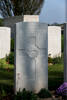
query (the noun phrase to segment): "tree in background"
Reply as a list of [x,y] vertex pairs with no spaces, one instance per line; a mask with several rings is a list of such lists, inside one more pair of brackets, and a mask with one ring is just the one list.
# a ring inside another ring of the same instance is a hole
[[0,14],[4,17],[12,16],[21,15],[34,15],[32,14],[36,15],[39,15],[44,2],[44,0],[0,0]]
[[11,1],[12,0],[0,0],[0,14],[4,17],[13,16],[13,7]]

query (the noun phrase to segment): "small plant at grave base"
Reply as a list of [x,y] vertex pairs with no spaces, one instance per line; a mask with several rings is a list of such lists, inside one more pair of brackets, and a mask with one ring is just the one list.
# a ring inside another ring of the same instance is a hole
[[[0,84],[0,100],[15,100],[11,98],[15,95],[14,94],[13,86],[9,86],[4,84]],[[9,98],[11,99],[8,99]]]
[[15,96],[15,100],[37,100],[37,95],[32,92],[28,91],[27,92],[24,88],[22,92],[18,92]]
[[53,59],[50,57],[48,57],[48,63],[53,63]]
[[14,64],[14,52],[12,52],[7,56],[6,57],[6,61],[10,64]]
[[7,95],[5,90],[3,89],[2,88],[2,92],[1,96],[3,97]]
[[63,58],[64,60],[63,55],[60,57],[56,57],[54,58],[48,57],[48,63],[55,64],[63,64]]
[[52,97],[49,91],[45,89],[41,89],[39,93],[37,94],[39,98],[51,98]]
[[62,62],[62,58],[60,57],[55,57],[57,58],[53,58],[53,64],[61,64]]

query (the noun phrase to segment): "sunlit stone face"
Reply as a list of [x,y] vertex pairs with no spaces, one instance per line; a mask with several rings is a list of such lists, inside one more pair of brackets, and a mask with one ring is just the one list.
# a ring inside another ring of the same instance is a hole
[[26,23],[22,22],[24,23],[20,22],[22,23],[17,23],[16,26],[16,49],[15,51],[16,55],[15,59],[16,59],[15,63],[16,67],[16,91],[20,91],[18,90],[22,91],[23,88],[27,88],[25,89],[30,90],[37,92],[42,88],[48,88],[48,35],[47,35],[48,33],[47,29],[48,31],[48,29],[46,24],[36,23],[32,23],[24,22]]

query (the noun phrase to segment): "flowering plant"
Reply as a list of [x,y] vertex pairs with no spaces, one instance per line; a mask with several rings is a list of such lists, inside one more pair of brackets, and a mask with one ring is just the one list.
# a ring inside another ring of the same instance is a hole
[[56,93],[63,96],[67,96],[67,82],[64,82],[56,91]]

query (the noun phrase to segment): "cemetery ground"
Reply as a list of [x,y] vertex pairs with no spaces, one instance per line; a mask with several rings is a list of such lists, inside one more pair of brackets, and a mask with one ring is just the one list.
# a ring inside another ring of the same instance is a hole
[[[12,94],[13,94],[14,90],[14,65],[8,64],[5,59],[1,59],[0,62],[0,97],[3,96],[5,96],[9,94],[9,95]],[[63,71],[64,65],[62,64],[55,64],[53,65],[49,65],[48,68],[48,85],[49,91],[53,94],[58,87],[63,83]]]

